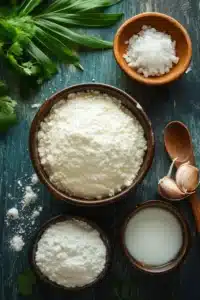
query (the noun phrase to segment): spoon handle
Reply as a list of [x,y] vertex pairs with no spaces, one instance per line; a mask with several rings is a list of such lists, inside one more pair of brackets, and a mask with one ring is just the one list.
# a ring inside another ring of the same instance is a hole
[[200,230],[200,200],[197,194],[198,193],[195,193],[191,195],[189,199],[190,199],[190,201],[192,208],[193,214],[195,218],[197,231],[199,234]]
[[[192,209],[193,215],[195,219],[196,227],[198,233],[200,233],[200,199],[196,191],[195,193],[190,196],[190,198],[189,198]],[[191,161],[189,162],[195,166],[196,165],[194,153],[192,150],[190,157],[189,161]]]

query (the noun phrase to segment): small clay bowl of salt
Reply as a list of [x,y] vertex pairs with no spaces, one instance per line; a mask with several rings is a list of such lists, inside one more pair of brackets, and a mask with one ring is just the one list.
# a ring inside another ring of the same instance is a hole
[[[188,68],[191,60],[192,52],[192,44],[189,36],[185,28],[175,19],[165,14],[153,12],[139,14],[129,19],[120,27],[115,36],[114,43],[114,55],[117,62],[124,72],[133,79],[141,83],[149,85],[161,85],[171,83],[183,75]],[[151,33],[152,29],[157,31]]]
[[126,219],[122,231],[122,243],[125,254],[132,265],[142,271],[152,274],[164,274],[177,268],[185,259],[191,244],[191,234],[187,222],[182,214],[176,208],[176,207],[166,202],[157,200],[151,200],[139,205]]
[[91,221],[79,216],[59,215],[52,218],[45,223],[37,234],[30,252],[30,259],[33,270],[40,280],[54,287],[70,291],[78,291],[83,289],[92,287],[101,281],[106,275],[109,269],[111,260],[111,249],[109,240],[106,235],[100,227]]

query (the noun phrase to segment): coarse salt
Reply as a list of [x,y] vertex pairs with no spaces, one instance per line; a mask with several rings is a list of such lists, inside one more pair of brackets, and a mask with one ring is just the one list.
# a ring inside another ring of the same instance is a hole
[[125,59],[129,66],[137,70],[137,72],[142,74],[146,77],[153,76],[159,76],[169,72],[173,65],[178,63],[179,59],[176,55],[176,42],[172,40],[171,36],[163,32],[160,32],[153,28],[149,26],[143,26],[141,31],[137,35],[133,35],[128,42],[128,48],[127,53],[123,55],[124,59]]

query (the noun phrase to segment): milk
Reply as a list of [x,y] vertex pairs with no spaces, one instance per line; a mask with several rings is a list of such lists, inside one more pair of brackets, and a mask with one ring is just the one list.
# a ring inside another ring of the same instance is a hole
[[141,210],[129,220],[125,232],[125,243],[128,250],[132,257],[138,261],[148,265],[157,266],[167,263],[176,257],[182,245],[183,241],[183,236],[181,226],[177,218],[173,214],[168,211],[164,209],[152,207]]

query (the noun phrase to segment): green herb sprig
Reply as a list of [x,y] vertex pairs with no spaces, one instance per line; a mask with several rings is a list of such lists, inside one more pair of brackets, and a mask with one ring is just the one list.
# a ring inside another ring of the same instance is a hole
[[0,24],[0,55],[7,59],[16,70],[22,74],[30,76],[35,76],[40,82],[51,77],[57,70],[56,62],[61,62],[75,65],[78,68],[82,69],[77,51],[81,47],[96,49],[107,49],[112,48],[112,42],[106,41],[99,38],[79,33],[76,28],[93,27],[105,27],[113,25],[121,18],[122,14],[105,14],[104,9],[121,1],[122,0],[57,0],[49,5],[43,5],[42,0],[24,0],[21,6],[13,5],[11,12],[1,15]]
[[0,81],[0,132],[3,132],[10,128],[12,126],[16,124],[17,120],[16,114],[15,110],[16,102],[10,98],[7,94],[8,93],[7,88],[4,82]]
[[26,269],[24,272],[19,275],[17,280],[18,286],[18,290],[21,295],[26,296],[32,295],[33,286],[36,284],[36,278],[34,274],[31,270],[32,269]]

